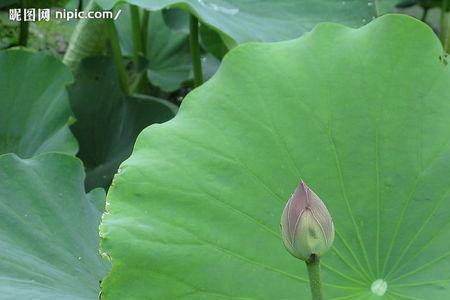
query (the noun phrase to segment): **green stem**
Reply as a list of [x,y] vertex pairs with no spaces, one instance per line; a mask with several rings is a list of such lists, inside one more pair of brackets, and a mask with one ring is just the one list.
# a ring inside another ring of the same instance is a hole
[[429,8],[423,8],[423,13],[421,19],[422,22],[426,22],[427,16],[428,16]]
[[123,91],[126,95],[130,95],[130,90],[126,73],[124,64],[123,63],[122,55],[117,30],[114,23],[113,19],[107,19],[109,39],[111,46],[113,57],[118,70],[120,83]]
[[449,16],[448,12],[447,12],[450,6],[450,1],[448,0],[443,0],[442,11],[441,18],[443,13],[445,15],[444,20],[445,20],[442,25],[443,27],[443,32],[442,36],[443,40],[443,44],[445,52],[448,53],[450,49],[450,36],[449,19],[448,21]]
[[147,55],[147,45],[148,33],[149,19],[150,15],[150,11],[146,10],[144,10],[142,18],[141,38],[142,42],[142,47],[143,53],[146,57]]
[[450,52],[450,36],[448,33],[444,47],[445,52],[448,53]]
[[198,28],[199,24],[198,19],[194,15],[190,15],[190,35],[189,37],[190,49],[192,60],[194,75],[194,83],[195,87],[200,86],[203,82],[202,66],[201,64],[200,51],[198,33]]
[[25,1],[23,0],[20,1],[21,11],[20,29],[19,36],[19,45],[22,46],[26,47],[28,42],[29,28],[29,22],[25,21],[24,19],[24,15]]
[[19,45],[22,46],[26,47],[28,42],[29,28],[29,22],[24,21],[23,18],[22,19],[20,22],[20,32],[19,41]]
[[134,58],[136,65],[136,67],[139,61],[139,55],[143,54],[143,50],[142,45],[140,19],[139,7],[135,5],[130,5],[131,22],[132,30],[133,50]]
[[320,262],[319,257],[315,256],[317,255],[312,255],[308,261],[306,261],[307,268],[309,277],[310,287],[312,295],[312,300],[323,300],[321,283],[320,272]]
[[449,1],[450,0],[443,0],[442,2],[440,18],[440,39],[443,46],[445,47],[446,43],[447,36],[448,22],[448,16],[447,12]]
[[79,0],[78,6],[78,10],[81,11],[83,10],[83,0]]

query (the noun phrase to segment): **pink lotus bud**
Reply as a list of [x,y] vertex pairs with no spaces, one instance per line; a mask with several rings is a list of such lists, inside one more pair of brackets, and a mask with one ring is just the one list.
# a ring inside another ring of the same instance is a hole
[[289,252],[294,256],[300,259],[307,261],[314,255],[320,257],[330,248],[334,240],[334,225],[329,212],[320,198],[302,181],[293,194],[287,203],[284,209],[281,220],[281,231],[284,245]]

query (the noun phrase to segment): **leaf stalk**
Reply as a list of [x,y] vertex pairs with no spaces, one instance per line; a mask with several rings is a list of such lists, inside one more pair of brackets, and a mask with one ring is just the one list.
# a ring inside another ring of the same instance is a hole
[[118,33],[113,20],[108,18],[107,23],[108,31],[113,57],[118,70],[119,75],[119,79],[122,89],[126,95],[130,95],[130,90],[123,60],[119,40]]
[[141,35],[142,45],[142,49],[144,56],[147,56],[147,45],[149,20],[150,16],[150,11],[146,10],[143,11],[142,22]]
[[203,82],[203,77],[201,61],[200,54],[200,50],[198,32],[199,23],[197,17],[191,14],[189,23],[190,25],[190,33],[189,37],[190,49],[192,60],[194,75],[194,83],[195,87],[200,86]]
[[143,45],[141,29],[139,7],[135,5],[130,5],[131,23],[132,29],[133,51],[135,65],[137,68],[139,61],[139,56],[144,54],[143,53]]
[[29,22],[25,21],[25,12],[26,2],[25,0],[21,0],[20,3],[20,5],[22,17],[20,20],[19,42],[19,45],[25,47],[26,47],[28,43],[29,29]]
[[448,19],[448,15],[447,11],[449,7],[449,0],[443,0],[442,2],[440,18],[440,23],[439,27],[440,31],[440,35],[439,36],[442,44],[445,50],[447,50],[448,44],[448,33],[449,29],[448,26],[449,24]]

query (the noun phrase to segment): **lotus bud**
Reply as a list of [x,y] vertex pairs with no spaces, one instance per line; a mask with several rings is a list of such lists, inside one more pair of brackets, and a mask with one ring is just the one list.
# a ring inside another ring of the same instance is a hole
[[302,181],[297,188],[287,203],[284,209],[281,220],[281,231],[284,245],[289,252],[295,257],[307,261],[315,257],[319,257],[326,253],[332,245],[334,238],[334,225],[329,212],[320,198]]

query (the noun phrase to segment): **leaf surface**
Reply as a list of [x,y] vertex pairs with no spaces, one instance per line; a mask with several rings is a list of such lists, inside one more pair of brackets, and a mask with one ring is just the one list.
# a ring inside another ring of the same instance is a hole
[[319,22],[332,21],[352,26],[360,26],[368,22],[374,17],[378,15],[377,2],[372,1],[348,0],[343,1],[329,0],[279,0],[275,2],[271,0],[252,0],[248,1],[226,0],[105,0],[97,0],[98,3],[106,9],[112,8],[116,3],[125,2],[137,5],[150,10],[159,10],[166,7],[173,7],[185,9],[197,15],[201,20],[231,39],[236,43],[241,43],[251,41],[277,41],[295,38],[310,30]]
[[[284,206],[300,180],[304,180],[323,200],[331,212],[337,232],[333,249],[322,258],[325,299],[445,299],[450,293],[450,226],[448,215],[450,204],[448,171],[450,166],[450,74],[441,45],[430,28],[413,18],[388,14],[357,30],[334,24],[322,24],[300,39],[272,44],[245,44],[227,54],[219,71],[211,80],[189,94],[173,120],[144,130],[139,137],[133,154],[122,166],[107,197],[110,203],[101,228],[103,250],[112,257],[113,267],[103,285],[104,300],[149,299],[241,299],[306,299],[310,295],[304,263],[290,256],[282,244],[279,231],[280,217]],[[384,293],[372,286],[379,278],[387,281],[387,289]]]
[[97,230],[104,204],[104,192],[99,189],[85,195],[83,184],[84,176],[83,167],[80,161],[70,156],[52,153],[37,156],[31,159],[21,159],[13,154],[0,155],[0,246],[0,290],[1,298],[7,300],[27,299],[40,300],[62,299],[67,300],[98,300],[99,282],[106,272],[108,265],[100,257],[98,250],[99,239]]
[[71,128],[80,144],[80,151],[78,155],[83,161],[87,170],[86,186],[88,190],[98,187],[108,188],[119,164],[131,154],[132,148],[137,136],[141,130],[150,124],[164,122],[172,118],[175,114],[177,107],[169,102],[158,98],[145,96],[126,96],[121,90],[115,65],[112,59],[107,57],[94,57],[83,60],[79,68],[74,85],[70,87],[70,101],[77,121]]
[[74,155],[78,149],[76,141],[68,128],[68,124],[71,113],[67,95],[66,87],[72,80],[72,76],[68,68],[55,58],[43,53],[36,53],[26,50],[13,49],[13,50],[0,51],[0,104],[1,108],[0,113],[0,153],[16,153],[19,157],[27,158],[46,152],[60,152]]

